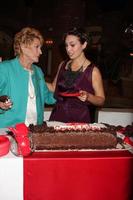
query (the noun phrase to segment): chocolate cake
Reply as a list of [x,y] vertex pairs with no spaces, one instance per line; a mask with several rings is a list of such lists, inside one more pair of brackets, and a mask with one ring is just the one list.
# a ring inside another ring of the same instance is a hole
[[0,96],[0,102],[3,102],[4,103],[8,101],[9,99],[7,95],[2,95],[4,96]]
[[116,148],[117,142],[116,134],[115,136],[114,134],[103,130],[69,130],[65,129],[57,130],[53,127],[47,127],[46,123],[41,124],[43,125],[31,125],[30,124],[29,129],[31,133],[32,142],[35,150],[59,150],[78,149],[99,149]]

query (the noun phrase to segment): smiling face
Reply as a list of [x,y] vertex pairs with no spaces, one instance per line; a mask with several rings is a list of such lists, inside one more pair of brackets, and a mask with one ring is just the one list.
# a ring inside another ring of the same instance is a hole
[[79,57],[83,52],[84,49],[86,48],[87,42],[83,42],[85,43],[83,44],[82,45],[78,37],[73,35],[67,35],[66,40],[65,38],[65,43],[66,51],[67,53],[70,58],[70,59],[74,59]]
[[28,60],[29,62],[34,63],[35,61],[35,63],[39,61],[39,58],[42,53],[41,48],[41,44],[39,39],[35,38],[31,44],[25,45],[27,44],[22,44],[21,47],[21,52],[24,58]]

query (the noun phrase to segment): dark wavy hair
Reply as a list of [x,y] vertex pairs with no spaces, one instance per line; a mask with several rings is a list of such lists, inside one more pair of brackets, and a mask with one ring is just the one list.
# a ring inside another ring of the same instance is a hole
[[65,42],[66,37],[69,35],[73,35],[78,37],[80,42],[82,43],[80,44],[84,44],[84,42],[90,43],[89,42],[90,38],[89,40],[89,34],[88,36],[83,28],[79,28],[75,27],[71,29],[66,32],[63,36],[63,41]]

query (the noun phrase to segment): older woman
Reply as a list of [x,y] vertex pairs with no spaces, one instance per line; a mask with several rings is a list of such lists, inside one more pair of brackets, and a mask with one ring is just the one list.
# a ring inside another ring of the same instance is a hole
[[0,127],[4,127],[13,126],[17,123],[24,122],[27,126],[32,123],[33,124],[41,124],[43,121],[44,103],[51,104],[55,103],[55,99],[53,97],[53,93],[49,91],[46,85],[43,74],[41,70],[37,65],[33,64],[38,62],[39,58],[42,53],[41,48],[43,44],[43,38],[40,32],[34,28],[26,27],[16,34],[14,38],[14,49],[16,57],[13,59],[1,62],[0,65],[0,96],[5,95],[11,98],[5,102],[0,102]]
[[64,37],[65,46],[69,59],[59,65],[59,69],[55,79],[52,84],[48,83],[48,86],[50,90],[55,92],[55,97],[57,101],[50,117],[50,121],[73,122],[84,122],[88,123],[92,122],[92,118],[94,118],[94,113],[91,115],[94,106],[101,106],[104,104],[105,98],[102,79],[101,74],[97,66],[88,59],[85,55],[84,50],[86,49],[88,42],[88,38],[85,32],[81,29],[73,28],[66,33]]

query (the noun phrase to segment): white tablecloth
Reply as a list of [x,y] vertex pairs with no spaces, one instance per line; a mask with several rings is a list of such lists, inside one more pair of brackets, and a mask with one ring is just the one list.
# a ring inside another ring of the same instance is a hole
[[23,200],[23,159],[22,157],[18,157],[14,156],[10,151],[9,154],[5,156],[0,157],[0,200]]

